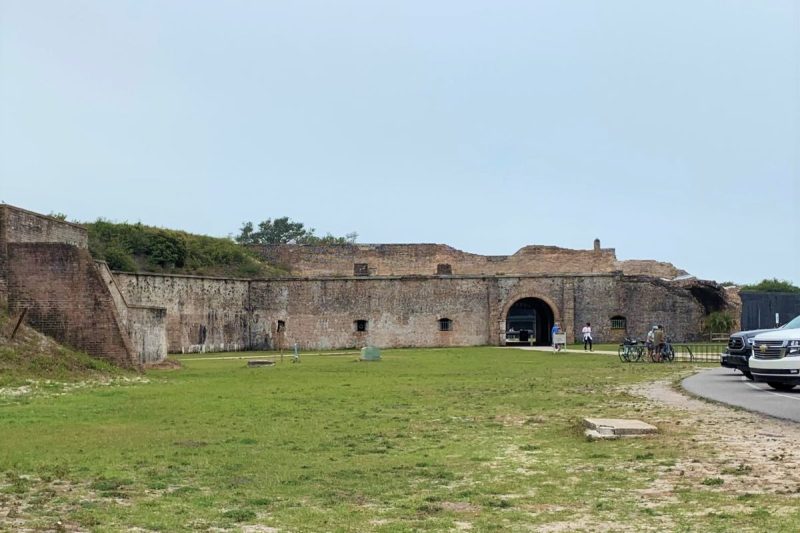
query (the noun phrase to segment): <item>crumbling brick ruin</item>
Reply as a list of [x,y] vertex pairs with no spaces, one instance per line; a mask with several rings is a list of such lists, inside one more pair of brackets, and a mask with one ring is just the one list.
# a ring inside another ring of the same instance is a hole
[[[110,273],[104,264],[89,261],[83,228],[3,205],[0,230],[0,298],[7,298],[12,312],[25,306],[34,310],[32,324],[83,349],[98,351],[90,340],[69,332],[91,320],[109,355],[128,350],[133,361],[146,362],[162,359],[165,352],[184,352],[287,348],[297,343],[302,349],[327,349],[368,346],[405,347],[503,345],[510,323],[528,324],[535,342],[547,345],[552,322],[559,321],[570,342],[579,337],[584,322],[591,322],[598,342],[616,342],[627,336],[642,336],[652,324],[663,323],[674,339],[689,340],[700,337],[703,317],[714,310],[730,310],[739,317],[739,296],[710,281],[696,280],[670,264],[651,261],[617,261],[614,249],[601,248],[598,240],[590,250],[572,250],[548,246],[527,246],[510,256],[479,256],[438,244],[306,246],[284,245],[258,248],[263,258],[290,271],[291,277],[252,280],[154,274]],[[34,242],[33,248],[22,246],[28,239]],[[59,300],[54,294],[70,295]]]

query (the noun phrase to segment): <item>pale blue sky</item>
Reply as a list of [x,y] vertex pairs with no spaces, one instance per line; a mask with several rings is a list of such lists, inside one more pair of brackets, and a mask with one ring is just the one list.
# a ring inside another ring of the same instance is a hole
[[286,215],[324,233],[359,232],[359,242],[438,242],[480,254],[510,254],[528,243],[589,249],[597,236],[622,259],[649,258],[671,262],[702,278],[751,282],[772,276],[800,282],[800,4],[797,0],[541,1],[301,1],[79,1],[0,0],[0,200],[39,212],[65,212],[70,219],[134,221],[219,236],[236,233],[242,222]]

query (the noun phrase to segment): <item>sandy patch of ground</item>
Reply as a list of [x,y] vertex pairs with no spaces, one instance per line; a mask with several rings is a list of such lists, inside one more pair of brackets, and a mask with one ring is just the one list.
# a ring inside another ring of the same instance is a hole
[[543,533],[552,533],[573,532],[577,531],[586,532],[620,532],[647,531],[640,525],[626,524],[615,522],[608,522],[598,521],[592,517],[579,516],[567,521],[552,522],[535,526],[535,531]]
[[456,502],[444,501],[440,503],[441,508],[446,511],[458,513],[478,513],[480,510],[480,508],[467,502]]
[[[6,475],[5,479],[0,479],[0,531],[26,532],[31,531],[61,531],[76,532],[88,530],[75,523],[71,523],[63,518],[73,509],[69,504],[61,503],[79,493],[87,498],[97,499],[97,495],[84,486],[61,481],[46,482],[40,479],[29,476],[13,476]],[[31,521],[31,514],[38,514],[42,507],[46,507],[49,518],[40,516],[35,521]]]
[[0,400],[13,400],[25,397],[39,396],[50,397],[65,395],[75,391],[89,388],[146,384],[151,381],[145,376],[120,376],[100,379],[91,379],[73,382],[61,382],[53,380],[40,380],[28,379],[26,385],[11,387],[0,387]]
[[669,500],[676,485],[701,485],[708,489],[738,493],[762,494],[767,493],[800,494],[800,449],[795,444],[800,441],[800,425],[695,399],[681,393],[664,381],[639,385],[627,391],[645,399],[644,411],[656,414],[666,412],[659,408],[666,406],[680,411],[680,416],[649,417],[648,421],[657,425],[661,431],[679,433],[688,427],[693,437],[679,444],[684,450],[683,459],[662,470],[661,475],[642,495],[649,498]]

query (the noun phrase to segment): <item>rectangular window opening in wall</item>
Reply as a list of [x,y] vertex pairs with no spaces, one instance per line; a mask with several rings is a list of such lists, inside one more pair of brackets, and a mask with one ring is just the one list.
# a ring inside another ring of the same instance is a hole
[[277,332],[281,332],[285,331],[285,321],[281,320],[278,320],[277,323]]
[[452,327],[452,321],[447,318],[443,318],[438,320],[439,326],[439,331],[451,331]]
[[451,264],[438,264],[437,267],[437,275],[452,275],[452,268]]
[[354,263],[354,276],[369,276],[369,265],[366,263]]
[[355,323],[355,330],[358,332],[365,332],[367,331],[367,327],[368,321],[366,320],[356,320]]
[[611,318],[611,329],[626,329],[627,325],[626,317],[616,316]]

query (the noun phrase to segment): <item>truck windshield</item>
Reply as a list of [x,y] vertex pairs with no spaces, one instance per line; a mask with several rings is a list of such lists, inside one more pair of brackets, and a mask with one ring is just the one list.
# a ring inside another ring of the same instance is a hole
[[800,328],[800,315],[799,315],[793,319],[789,322],[780,328],[783,329],[791,329]]

